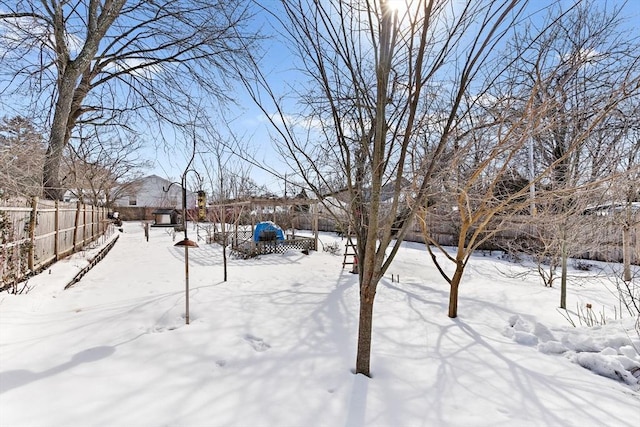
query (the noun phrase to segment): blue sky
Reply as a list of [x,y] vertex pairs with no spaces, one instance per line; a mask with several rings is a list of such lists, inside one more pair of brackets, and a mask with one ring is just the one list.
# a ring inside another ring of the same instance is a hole
[[[237,102],[227,106],[227,110],[224,114],[225,118],[216,115],[215,119],[225,121],[227,125],[222,125],[217,129],[221,134],[231,139],[225,127],[227,126],[235,132],[235,137],[250,147],[249,150],[258,162],[270,165],[274,169],[284,174],[287,168],[285,163],[275,151],[270,134],[272,130],[265,115],[255,104],[248,95],[245,88],[238,82],[235,88],[234,97]],[[264,73],[269,75],[269,80],[278,93],[286,93],[288,85],[301,77],[294,69],[293,60],[288,49],[277,35],[272,31],[272,17],[267,13],[261,10],[252,26],[267,32],[269,39],[263,44],[264,52],[261,69]],[[178,149],[174,156],[168,156],[161,151],[150,150],[151,158],[156,159],[156,165],[151,172],[177,180],[184,170],[187,156]],[[275,192],[281,192],[284,188],[284,181],[280,178],[257,167],[251,166],[251,177],[260,185],[265,185]],[[263,6],[268,3],[278,4],[275,0],[262,1]]]
[[[230,105],[226,117],[234,119],[228,124],[243,141],[251,147],[250,151],[254,151],[256,159],[275,167],[282,175],[286,171],[286,167],[280,156],[275,154],[269,133],[269,126],[265,117],[244,92],[243,88],[238,86],[232,96],[238,100],[237,105]],[[265,44],[265,53],[261,68],[270,75],[270,80],[280,93],[285,93],[288,84],[300,81],[304,78],[293,71],[293,60],[288,50],[273,33],[273,38]],[[144,156],[156,164],[149,172],[178,181],[184,169],[188,158],[183,147],[186,142],[177,140],[172,154],[167,154],[162,150],[158,150],[150,141]],[[602,0],[601,3],[611,6],[624,4],[624,14],[629,17],[629,30],[638,33],[638,24],[640,20],[640,0],[629,0],[625,2],[617,0]],[[259,184],[264,184],[276,192],[282,191],[284,184],[283,180],[253,166],[251,177]],[[13,103],[13,108],[4,101],[0,103],[0,116],[19,114],[19,103]],[[262,12],[254,24],[268,31],[271,20],[266,12]],[[536,9],[548,4],[548,2],[532,0],[530,7]],[[261,5],[278,5],[277,0],[264,0]],[[572,4],[569,0],[564,4]],[[227,131],[221,130],[222,135]],[[167,134],[172,133],[168,129]]]
[[[272,143],[269,137],[268,125],[263,115],[242,92],[242,88],[239,87],[238,98],[242,100],[241,105],[237,107],[236,121],[234,125],[250,142],[257,152],[256,156],[259,160],[263,159],[268,163],[272,165],[282,164],[278,158],[272,154]],[[264,69],[272,71],[270,80],[281,90],[285,90],[286,86],[281,82],[293,82],[300,78],[292,69],[292,59],[289,55],[287,48],[277,40],[273,40],[267,46],[268,52],[265,56]],[[629,30],[638,34],[638,23],[640,23],[640,0],[629,0],[625,1],[611,0],[600,0],[601,4],[611,8],[615,6],[623,6],[623,13],[628,19]],[[275,191],[282,191],[283,185],[282,180],[256,168],[253,168],[253,177],[260,184],[265,184]],[[530,2],[529,10],[538,10],[550,2],[534,0]],[[571,5],[574,1],[563,1],[563,5]]]

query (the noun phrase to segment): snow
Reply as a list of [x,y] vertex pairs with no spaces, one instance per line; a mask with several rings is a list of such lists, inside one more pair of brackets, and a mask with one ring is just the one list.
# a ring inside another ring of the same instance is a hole
[[[553,426],[637,425],[640,403],[638,377],[640,340],[633,328],[635,318],[610,319],[604,326],[574,328],[558,310],[559,288],[545,288],[535,276],[522,274],[527,268],[492,256],[473,256],[460,289],[459,318],[447,318],[448,288],[429,260],[423,245],[406,242],[379,287],[375,303],[371,362],[372,378],[354,374],[358,318],[358,277],[342,267],[342,257],[325,252],[272,254],[249,260],[229,259],[229,280],[223,283],[221,247],[203,243],[189,250],[190,324],[185,325],[185,287],[184,248],[177,248],[169,231],[151,228],[148,243],[140,223],[125,223],[117,243],[108,255],[71,288],[62,289],[95,253],[96,248],[59,262],[29,281],[30,292],[20,295],[0,294],[0,426],[431,426]],[[588,303],[612,313],[617,301],[604,280],[576,271],[569,287],[569,308]],[[324,244],[344,240],[329,234],[320,236]],[[400,275],[400,282],[392,282],[390,274]]]

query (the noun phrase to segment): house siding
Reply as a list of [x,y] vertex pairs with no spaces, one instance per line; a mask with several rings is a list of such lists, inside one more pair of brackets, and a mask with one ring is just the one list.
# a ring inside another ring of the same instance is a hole
[[[166,208],[182,209],[182,188],[168,180],[155,175],[151,175],[140,179],[139,184],[134,194],[126,195],[114,201],[114,205],[120,207],[143,207]],[[196,194],[187,190],[187,209],[195,208],[196,204]]]

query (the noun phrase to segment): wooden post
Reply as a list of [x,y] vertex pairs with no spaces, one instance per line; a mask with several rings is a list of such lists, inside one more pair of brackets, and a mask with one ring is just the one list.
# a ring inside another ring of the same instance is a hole
[[80,216],[81,202],[79,201],[78,200],[77,205],[76,214],[75,219],[73,235],[73,248],[72,252],[75,252],[78,240],[78,236],[79,224]]
[[238,226],[244,209],[244,205],[240,207],[239,211],[235,205],[234,208],[234,212],[235,218],[234,227],[235,239],[233,243],[232,241],[232,249],[237,249],[239,245]]
[[105,227],[104,216],[104,212],[105,208],[106,207],[102,206],[99,208],[98,215],[98,232],[102,237],[104,234]]
[[108,213],[109,209],[107,207],[103,207],[102,212],[101,220],[102,228],[102,235],[106,235],[109,228],[109,223],[107,220]]
[[[295,234],[296,230],[297,220],[298,215],[295,213],[295,209],[294,207],[294,212],[291,216],[292,235],[292,239],[295,239]],[[294,206],[297,207],[298,205]]]
[[55,212],[54,225],[55,229],[54,246],[54,259],[56,262],[59,258],[59,228],[60,230],[59,221],[59,202],[57,199],[55,202]]
[[631,244],[631,230],[630,226],[627,221],[622,228],[622,248],[623,270],[623,281],[627,282],[631,282],[632,279],[631,268],[632,249]]
[[96,207],[92,205],[91,208],[91,241],[95,241],[97,239],[97,235],[95,227],[96,218]]
[[318,245],[319,232],[318,228],[319,216],[318,208],[318,204],[316,201],[314,208],[313,224],[314,238],[314,250],[317,251]]
[[87,243],[87,205],[83,203],[83,241],[82,246],[84,247]]
[[33,197],[32,200],[30,216],[29,225],[29,241],[30,243],[28,253],[28,267],[30,271],[34,271],[35,259],[35,238],[37,221],[37,217],[38,197]]
[[[251,215],[251,233],[250,238],[252,254],[254,251],[255,253],[256,245],[254,238],[253,238],[255,230],[255,216]],[[255,205],[251,204],[253,205],[249,205],[253,208],[256,209]],[[259,221],[261,221],[261,217],[260,216]],[[250,210],[253,211],[253,210],[254,209]]]

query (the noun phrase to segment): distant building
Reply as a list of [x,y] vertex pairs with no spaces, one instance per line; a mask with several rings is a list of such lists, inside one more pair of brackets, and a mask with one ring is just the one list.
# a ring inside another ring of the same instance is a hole
[[[82,200],[86,203],[95,203],[99,206],[104,206],[106,203],[106,198],[102,192],[96,197],[91,191],[87,190],[82,190]],[[79,190],[66,190],[63,196],[63,202],[72,202],[74,203],[80,201]]]
[[623,212],[629,209],[633,215],[640,213],[640,202],[622,203],[611,202],[611,203],[588,207],[589,208],[584,209],[583,214],[588,215],[592,214],[602,216],[609,216]]
[[[149,175],[136,181],[135,185],[129,186],[132,188],[114,201],[114,206],[127,207],[148,207],[165,208],[182,209],[182,187],[178,184],[172,184],[172,182],[156,175]],[[196,204],[197,194],[187,190],[186,195],[188,209],[195,208]]]

